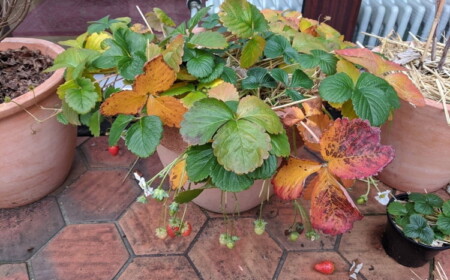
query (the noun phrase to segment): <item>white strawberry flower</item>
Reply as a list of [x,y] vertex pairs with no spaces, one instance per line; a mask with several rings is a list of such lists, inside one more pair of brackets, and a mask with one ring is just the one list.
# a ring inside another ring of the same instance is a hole
[[145,197],[151,196],[154,192],[154,189],[149,186],[146,181],[144,177],[140,176],[138,172],[135,172],[133,173],[135,178],[138,182],[139,188],[140,186],[142,190],[143,189]]
[[391,191],[392,190],[385,190],[387,191],[379,192],[375,197],[375,198],[379,203],[383,205],[387,205],[389,203],[390,197],[389,199],[389,195]]

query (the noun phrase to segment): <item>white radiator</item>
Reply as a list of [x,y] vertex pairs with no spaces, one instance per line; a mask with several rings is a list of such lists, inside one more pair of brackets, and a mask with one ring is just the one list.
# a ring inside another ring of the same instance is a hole
[[[385,36],[393,30],[397,32],[404,40],[412,40],[410,33],[422,40],[426,40],[431,28],[436,8],[433,0],[362,0],[354,36],[353,41],[357,41],[368,47],[374,47],[377,43],[377,39],[363,34],[368,33],[381,36]],[[259,9],[268,9],[284,10],[288,9],[302,11],[303,0],[248,0]],[[441,17],[441,21],[437,29],[437,33],[441,42],[450,32],[450,0],[447,0]],[[212,12],[219,12],[219,7],[223,0],[206,0],[205,6],[213,5]]]

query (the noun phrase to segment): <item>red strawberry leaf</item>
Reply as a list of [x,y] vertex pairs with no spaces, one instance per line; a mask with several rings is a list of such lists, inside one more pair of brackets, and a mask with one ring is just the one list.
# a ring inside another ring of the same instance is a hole
[[317,183],[313,188],[311,200],[310,216],[313,228],[323,231],[324,234],[336,235],[346,232],[352,228],[355,221],[361,220],[363,216],[356,207],[345,189],[339,183],[333,175],[324,167],[319,173],[317,180],[313,180]]
[[380,145],[380,129],[376,127],[371,127],[368,122],[360,119],[349,120],[345,118],[343,119],[337,119],[333,124],[322,136],[320,143],[322,156],[328,163],[328,167],[331,173],[343,179],[351,179],[364,178],[370,176],[375,175],[391,162],[394,156],[394,150],[389,146]]

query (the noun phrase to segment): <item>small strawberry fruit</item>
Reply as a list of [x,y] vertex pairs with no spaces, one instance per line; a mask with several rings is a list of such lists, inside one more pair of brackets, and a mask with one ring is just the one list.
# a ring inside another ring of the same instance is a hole
[[300,235],[298,232],[292,232],[288,235],[290,236],[288,237],[290,241],[294,241],[298,240],[298,239]]
[[265,232],[265,228],[267,224],[268,223],[261,219],[258,219],[254,221],[254,231],[257,235],[261,235]]
[[356,201],[356,202],[358,205],[362,205],[366,204],[366,203],[368,199],[366,195],[361,195]]
[[333,262],[328,260],[324,260],[326,261],[323,261],[314,265],[314,269],[319,272],[323,274],[329,275],[333,273],[335,269],[335,266]]
[[181,231],[181,235],[186,237],[190,235],[192,230],[192,227],[190,223],[189,222],[185,222],[183,226]]
[[226,245],[229,249],[233,249],[235,245],[235,241],[231,240],[229,240],[226,244]]
[[163,227],[158,227],[155,231],[156,236],[161,239],[165,239],[166,238],[168,234],[166,229]]
[[219,241],[220,245],[226,246],[227,243],[229,239],[230,238],[228,234],[224,233],[222,233],[221,235],[220,233]]
[[116,156],[119,152],[119,146],[115,145],[116,146],[112,146],[108,147],[108,151],[112,156]]
[[166,228],[168,236],[170,236],[172,238],[176,237],[176,235],[177,235],[179,231],[179,227],[175,226],[167,225]]

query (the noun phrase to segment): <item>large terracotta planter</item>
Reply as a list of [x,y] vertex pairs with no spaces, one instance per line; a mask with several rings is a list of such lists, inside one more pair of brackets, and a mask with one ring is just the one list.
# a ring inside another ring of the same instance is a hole
[[[25,110],[40,119],[45,119],[54,113],[52,111],[41,109],[40,106],[47,108],[56,108],[60,106],[60,101],[56,93],[56,89],[63,81],[63,70],[57,70],[51,77],[32,91],[14,99],[16,105],[12,102],[0,104],[0,174],[0,208],[9,208],[24,205],[40,199],[58,187],[66,178],[71,167],[75,151],[76,141],[76,127],[62,125],[53,117],[43,122],[39,122],[33,119]],[[53,58],[64,50],[56,44],[43,40],[23,38],[8,38],[0,42],[0,50],[19,48],[24,45],[31,49],[37,49]]]
[[[382,182],[390,186],[403,191],[420,192],[433,192],[447,185],[450,181],[450,126],[446,123],[442,104],[426,99],[426,107],[419,107],[415,108],[406,102],[402,102],[401,107],[395,112],[393,121],[386,123],[381,130],[381,143],[392,146],[395,150],[395,159],[381,173],[379,177]],[[450,109],[450,105],[446,106]]]
[[[253,208],[259,205],[267,196],[267,188],[269,191],[269,197],[272,193],[272,187],[269,181],[265,188],[262,197],[258,197],[263,186],[263,180],[256,180],[255,182],[248,190],[237,193],[229,193],[228,191],[222,200],[227,203],[221,207],[222,193],[219,189],[212,189],[204,190],[198,197],[193,200],[194,203],[207,210],[218,213],[232,213],[238,210],[242,212]],[[177,129],[165,127],[162,142],[157,148],[157,153],[163,165],[166,166],[174,160],[187,148],[187,144],[183,140]],[[191,185],[191,188],[201,187],[202,183],[198,185]]]

